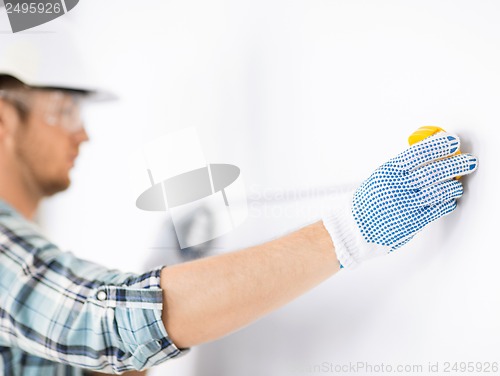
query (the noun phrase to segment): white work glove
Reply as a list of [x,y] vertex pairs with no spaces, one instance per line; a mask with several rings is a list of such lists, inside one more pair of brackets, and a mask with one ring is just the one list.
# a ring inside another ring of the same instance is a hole
[[469,154],[452,155],[459,149],[459,137],[447,133],[441,132],[413,145],[378,168],[374,172],[336,212],[323,218],[323,222],[332,239],[337,257],[342,267],[346,268],[355,267],[368,258],[386,254],[404,245],[427,224],[453,211],[456,207],[456,201],[463,193],[462,184],[455,177],[472,173],[477,169],[478,159]]

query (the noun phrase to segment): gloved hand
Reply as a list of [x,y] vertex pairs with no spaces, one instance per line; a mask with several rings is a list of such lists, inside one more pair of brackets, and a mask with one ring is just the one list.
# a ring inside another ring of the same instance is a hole
[[463,194],[462,184],[455,177],[472,173],[477,167],[478,159],[469,154],[452,155],[459,149],[459,137],[447,133],[441,132],[413,145],[403,152],[382,165],[365,181],[361,185],[345,205],[331,215],[323,218],[323,222],[332,239],[339,262],[345,268],[357,266],[366,259],[391,252],[407,243],[417,233],[430,222],[453,211],[457,204],[456,199]]

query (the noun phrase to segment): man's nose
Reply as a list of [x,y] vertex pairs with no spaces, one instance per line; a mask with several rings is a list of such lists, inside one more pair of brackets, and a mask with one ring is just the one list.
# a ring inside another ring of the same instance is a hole
[[87,133],[84,125],[82,123],[82,126],[76,132],[72,133],[72,137],[75,142],[75,143],[79,144],[89,141],[89,137]]

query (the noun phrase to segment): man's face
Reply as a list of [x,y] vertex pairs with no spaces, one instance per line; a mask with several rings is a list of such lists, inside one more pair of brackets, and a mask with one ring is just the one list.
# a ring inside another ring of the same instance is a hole
[[14,151],[24,178],[30,184],[34,184],[36,189],[40,190],[43,195],[49,196],[68,188],[70,184],[70,172],[78,155],[81,143],[89,139],[81,123],[77,103],[72,95],[57,91],[34,90],[29,96],[29,114],[23,123],[18,124],[14,136]]

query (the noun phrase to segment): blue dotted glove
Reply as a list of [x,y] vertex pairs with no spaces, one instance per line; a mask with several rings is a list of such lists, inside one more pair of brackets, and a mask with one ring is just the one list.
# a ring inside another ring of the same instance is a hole
[[381,166],[358,188],[345,206],[340,208],[331,216],[323,218],[323,222],[332,238],[337,256],[342,267],[354,267],[369,258],[388,253],[404,245],[429,223],[453,211],[457,204],[456,199],[463,194],[463,186],[455,177],[472,173],[477,167],[477,158],[469,154],[452,155],[459,149],[460,140],[457,136],[441,132],[414,145]]

